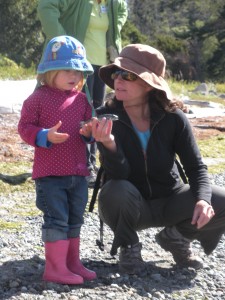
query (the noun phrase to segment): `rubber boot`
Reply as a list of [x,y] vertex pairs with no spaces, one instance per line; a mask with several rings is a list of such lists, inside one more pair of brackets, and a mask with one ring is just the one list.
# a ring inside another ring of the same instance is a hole
[[68,253],[67,260],[67,265],[70,271],[83,277],[85,281],[86,280],[92,280],[96,279],[97,276],[95,272],[85,268],[80,260],[80,254],[79,256],[80,248],[80,238],[78,237],[76,238],[71,238],[70,237],[69,242],[70,240]]
[[57,240],[59,241],[51,242],[46,242],[45,245],[45,255],[46,259],[45,268],[43,276],[43,280],[51,282],[54,282],[64,284],[72,284],[74,285],[79,284],[83,284],[84,281],[82,277],[78,275],[71,272],[67,267],[66,261],[67,257],[68,250],[69,244],[69,240]]

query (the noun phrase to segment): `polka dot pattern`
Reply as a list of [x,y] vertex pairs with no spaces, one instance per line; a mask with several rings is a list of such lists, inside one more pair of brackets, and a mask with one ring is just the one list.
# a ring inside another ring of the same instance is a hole
[[[89,173],[87,169],[86,156],[86,145],[79,134],[80,122],[91,118],[91,108],[88,102],[85,94],[76,91],[64,92],[44,86],[36,90],[27,100],[24,101],[24,102],[18,127],[19,132],[23,140],[29,144],[35,146],[34,162],[33,167],[33,179],[40,177],[51,176],[57,176],[76,175],[87,176]],[[53,144],[50,148],[36,147],[35,142],[36,136],[39,130],[50,128],[57,124],[61,120],[62,124],[58,131],[70,134],[69,138],[66,142],[59,144]]]

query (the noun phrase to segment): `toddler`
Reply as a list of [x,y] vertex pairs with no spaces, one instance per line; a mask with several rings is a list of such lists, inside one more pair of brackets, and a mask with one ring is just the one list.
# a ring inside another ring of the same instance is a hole
[[93,74],[93,68],[87,60],[84,46],[75,38],[68,36],[61,36],[51,39],[45,50],[42,61],[37,68],[38,80],[42,85],[34,91],[23,104],[21,115],[18,126],[18,132],[23,140],[35,148],[32,177],[35,181],[36,189],[36,205],[43,213],[42,238],[45,245],[45,257],[46,261],[43,280],[65,284],[81,284],[86,280],[92,280],[96,278],[96,273],[85,268],[82,264],[79,257],[80,235],[80,230],[83,223],[83,217],[88,197],[88,189],[85,177],[89,175],[86,159],[86,142],[91,142],[90,133],[84,129],[81,137],[80,130],[80,122],[90,119],[92,115],[92,108],[88,102],[85,94],[81,92],[84,82],[88,75]]

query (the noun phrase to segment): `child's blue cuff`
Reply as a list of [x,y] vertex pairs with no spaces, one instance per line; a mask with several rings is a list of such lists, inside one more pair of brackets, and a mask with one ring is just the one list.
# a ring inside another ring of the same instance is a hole
[[47,136],[47,135],[49,131],[49,129],[43,129],[39,131],[36,137],[36,145],[40,147],[49,148],[51,147],[52,143],[48,141]]
[[88,138],[82,135],[81,136],[84,142],[88,143],[92,143],[96,141],[95,140],[92,136]]

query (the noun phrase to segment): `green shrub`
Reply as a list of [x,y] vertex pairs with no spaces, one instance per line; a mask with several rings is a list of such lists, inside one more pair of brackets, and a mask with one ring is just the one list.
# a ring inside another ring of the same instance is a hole
[[22,64],[20,65],[8,58],[0,54],[0,80],[17,80],[35,78],[36,68],[33,63],[30,68],[25,68]]

